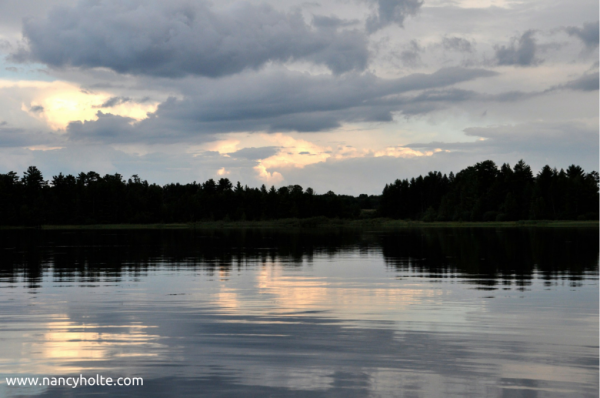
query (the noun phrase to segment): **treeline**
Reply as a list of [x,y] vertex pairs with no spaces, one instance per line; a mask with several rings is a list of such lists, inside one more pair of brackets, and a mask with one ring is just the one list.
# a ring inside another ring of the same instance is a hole
[[423,177],[399,180],[385,186],[381,199],[379,214],[385,217],[429,221],[503,221],[526,220],[598,220],[599,198],[598,192],[599,174],[594,171],[587,173],[580,167],[573,165],[564,170],[559,170],[546,166],[535,176],[529,166],[521,160],[512,168],[507,164],[503,164],[499,169],[493,161],[488,160],[468,167],[456,174],[443,175],[439,172],[431,172]]
[[558,171],[546,165],[536,177],[530,167],[520,160],[512,169],[507,163],[499,168],[491,161],[484,161],[454,174],[444,175],[439,172],[431,172],[425,176],[402,180],[386,185],[381,196],[363,195],[356,197],[329,192],[319,195],[310,188],[304,189],[300,186],[250,188],[223,178],[202,183],[157,185],[151,184],[135,175],[126,181],[120,174],[102,176],[92,171],[75,176],[59,174],[46,182],[40,170],[31,165],[21,178],[14,172],[0,174],[0,225],[163,223],[184,223],[214,220],[268,220],[288,218],[356,218],[362,216],[431,221],[492,221],[531,220],[575,220],[598,219],[598,172],[585,173],[578,165]]
[[234,186],[230,180],[223,178],[217,181],[210,179],[203,183],[155,185],[151,184],[135,175],[126,181],[120,174],[102,176],[95,172],[81,173],[77,176],[60,174],[47,181],[35,166],[30,166],[21,178],[14,172],[0,175],[0,225],[36,225],[47,224],[60,225],[83,224],[156,223],[184,223],[211,220],[265,220],[287,218],[305,218],[321,216],[332,218],[353,218],[358,216],[362,208],[373,208],[372,201],[378,198],[362,195],[358,198],[344,195],[336,195],[332,191],[318,196],[311,188],[304,189],[298,185],[267,189],[264,185],[259,188],[249,188],[238,183]]

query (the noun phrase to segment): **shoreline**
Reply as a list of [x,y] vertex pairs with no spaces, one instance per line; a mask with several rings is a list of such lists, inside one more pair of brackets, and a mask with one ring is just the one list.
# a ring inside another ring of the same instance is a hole
[[265,221],[203,221],[194,223],[148,224],[99,224],[77,225],[52,225],[30,226],[0,226],[0,230],[23,230],[30,229],[53,230],[123,230],[164,229],[218,229],[281,228],[308,229],[327,228],[372,228],[393,229],[416,228],[538,228],[600,228],[599,220],[578,221],[574,220],[533,220],[498,222],[430,222],[397,220],[381,218],[350,220],[338,219],[310,218],[308,219],[285,219]]

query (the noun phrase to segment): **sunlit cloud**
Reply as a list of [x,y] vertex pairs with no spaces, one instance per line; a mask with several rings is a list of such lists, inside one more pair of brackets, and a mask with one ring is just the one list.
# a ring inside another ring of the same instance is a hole
[[[81,89],[77,84],[61,81],[48,82],[44,81],[18,81],[0,80],[0,92],[21,103],[20,110],[39,120],[43,120],[53,130],[64,130],[70,122],[75,121],[96,120],[98,111],[131,118],[135,120],[141,120],[147,117],[147,113],[157,110],[158,102],[145,102],[141,103],[130,101],[112,104],[108,101],[115,96],[107,92],[92,92]],[[15,98],[17,91],[19,98]]]
[[280,183],[285,179],[281,173],[275,171],[270,173],[265,166],[261,164],[258,165],[253,168],[258,174],[258,178],[262,181],[268,184],[275,185]]
[[388,147],[383,150],[375,152],[373,156],[378,157],[386,156],[400,158],[408,158],[424,156],[431,156],[435,153],[443,151],[441,149],[437,148],[431,151],[420,151],[409,148],[403,147]]
[[353,158],[376,157],[385,156],[399,158],[409,158],[425,156],[431,156],[435,153],[441,151],[441,149],[422,151],[404,147],[390,147],[380,150],[369,148],[359,148],[351,145],[323,146],[301,139],[280,133],[272,135],[263,134],[264,139],[276,144],[282,148],[275,155],[259,160],[259,164],[254,167],[260,180],[270,183],[279,183],[285,178],[278,170],[283,170],[291,168],[302,168],[312,164],[325,162],[331,160],[341,160]]
[[230,174],[230,171],[226,170],[224,167],[222,168],[217,171],[217,175],[220,176],[225,176]]
[[28,149],[32,151],[49,151],[61,149],[64,147],[56,146],[37,145],[35,146],[26,147],[26,149]]
[[324,161],[331,156],[330,152],[332,148],[326,147],[322,147],[306,140],[298,139],[292,137],[281,133],[270,135],[262,135],[267,140],[276,144],[282,148],[277,154],[260,161],[266,167],[282,167],[289,166],[301,168],[307,165]]
[[204,148],[210,151],[215,151],[223,155],[228,156],[228,154],[237,151],[240,144],[240,140],[234,139],[227,139],[223,140],[217,141],[207,144]]

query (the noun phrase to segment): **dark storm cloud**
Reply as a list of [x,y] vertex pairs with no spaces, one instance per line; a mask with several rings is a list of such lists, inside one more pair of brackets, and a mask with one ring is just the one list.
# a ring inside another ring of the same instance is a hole
[[404,21],[408,16],[416,15],[423,3],[423,0],[372,0],[369,2],[373,3],[376,9],[374,14],[368,17],[366,24],[366,28],[369,33],[373,33],[387,26],[394,24],[403,27]]
[[588,23],[583,23],[583,27],[566,27],[565,30],[569,35],[577,37],[584,43],[586,47],[591,49],[599,47],[599,21]]
[[192,75],[216,77],[234,74],[247,69],[257,69],[269,61],[282,62],[301,59],[324,65],[337,74],[353,70],[364,71],[368,61],[367,38],[364,33],[356,30],[320,29],[306,24],[300,12],[282,13],[267,5],[237,4],[227,9],[215,10],[205,2],[181,5],[158,1],[103,1],[82,0],[74,7],[56,7],[44,18],[24,20],[23,33],[29,47],[12,54],[12,60],[41,62],[53,67],[72,66],[86,68],[104,67],[120,73],[173,77]]
[[498,65],[534,66],[540,63],[540,59],[536,58],[537,44],[534,37],[535,31],[529,30],[520,37],[518,38],[514,38],[509,46],[497,46],[495,55]]
[[258,160],[267,158],[273,155],[279,151],[279,147],[270,146],[266,147],[261,147],[257,148],[253,147],[244,148],[235,152],[229,154],[229,156],[236,158],[242,159],[253,160]]
[[[349,74],[341,76],[320,75],[316,76],[280,70],[270,73],[257,73],[251,76],[234,75],[226,79],[213,80],[207,79],[197,82],[188,82],[186,97],[182,99],[171,98],[159,105],[157,111],[148,118],[137,124],[131,119],[98,112],[98,121],[74,122],[68,126],[69,139],[111,142],[162,142],[205,139],[208,134],[244,131],[321,131],[334,128],[345,122],[358,122],[365,121],[388,122],[392,120],[392,112],[402,111],[413,102],[412,98],[402,98],[402,94],[431,89],[439,89],[478,78],[496,76],[494,72],[481,69],[445,68],[431,74],[414,74],[398,79],[383,79],[370,74]],[[450,101],[455,97],[449,96],[443,100]],[[413,107],[411,113],[417,112]]]

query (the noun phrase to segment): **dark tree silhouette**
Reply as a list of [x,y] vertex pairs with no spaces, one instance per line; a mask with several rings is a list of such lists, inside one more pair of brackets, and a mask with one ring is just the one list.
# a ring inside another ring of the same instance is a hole
[[380,215],[393,218],[432,221],[499,221],[530,220],[597,220],[599,203],[598,188],[598,173],[594,171],[587,173],[579,166],[572,165],[566,171],[553,169],[545,165],[535,178],[530,167],[522,159],[512,168],[507,164],[503,164],[499,169],[493,161],[488,160],[466,168],[455,175],[451,173],[448,177],[438,172],[431,172],[424,177],[396,181],[385,186],[381,199]]
[[212,178],[203,183],[155,185],[148,182],[135,175],[126,180],[119,174],[101,176],[92,171],[75,176],[59,174],[46,182],[40,170],[31,165],[20,179],[15,172],[0,174],[0,225],[159,223],[180,223],[207,220],[262,220],[322,217],[334,218],[383,217],[429,221],[473,221],[536,220],[575,220],[598,219],[598,189],[599,177],[597,172],[586,173],[581,167],[573,165],[565,170],[558,171],[546,165],[535,177],[526,162],[520,161],[512,168],[507,164],[497,167],[494,162],[488,160],[447,176],[439,172],[430,172],[424,176],[396,181],[386,185],[381,196],[363,194],[357,197],[336,194],[331,191],[319,195],[310,188],[305,189],[299,185],[251,188],[221,177],[216,183]]

